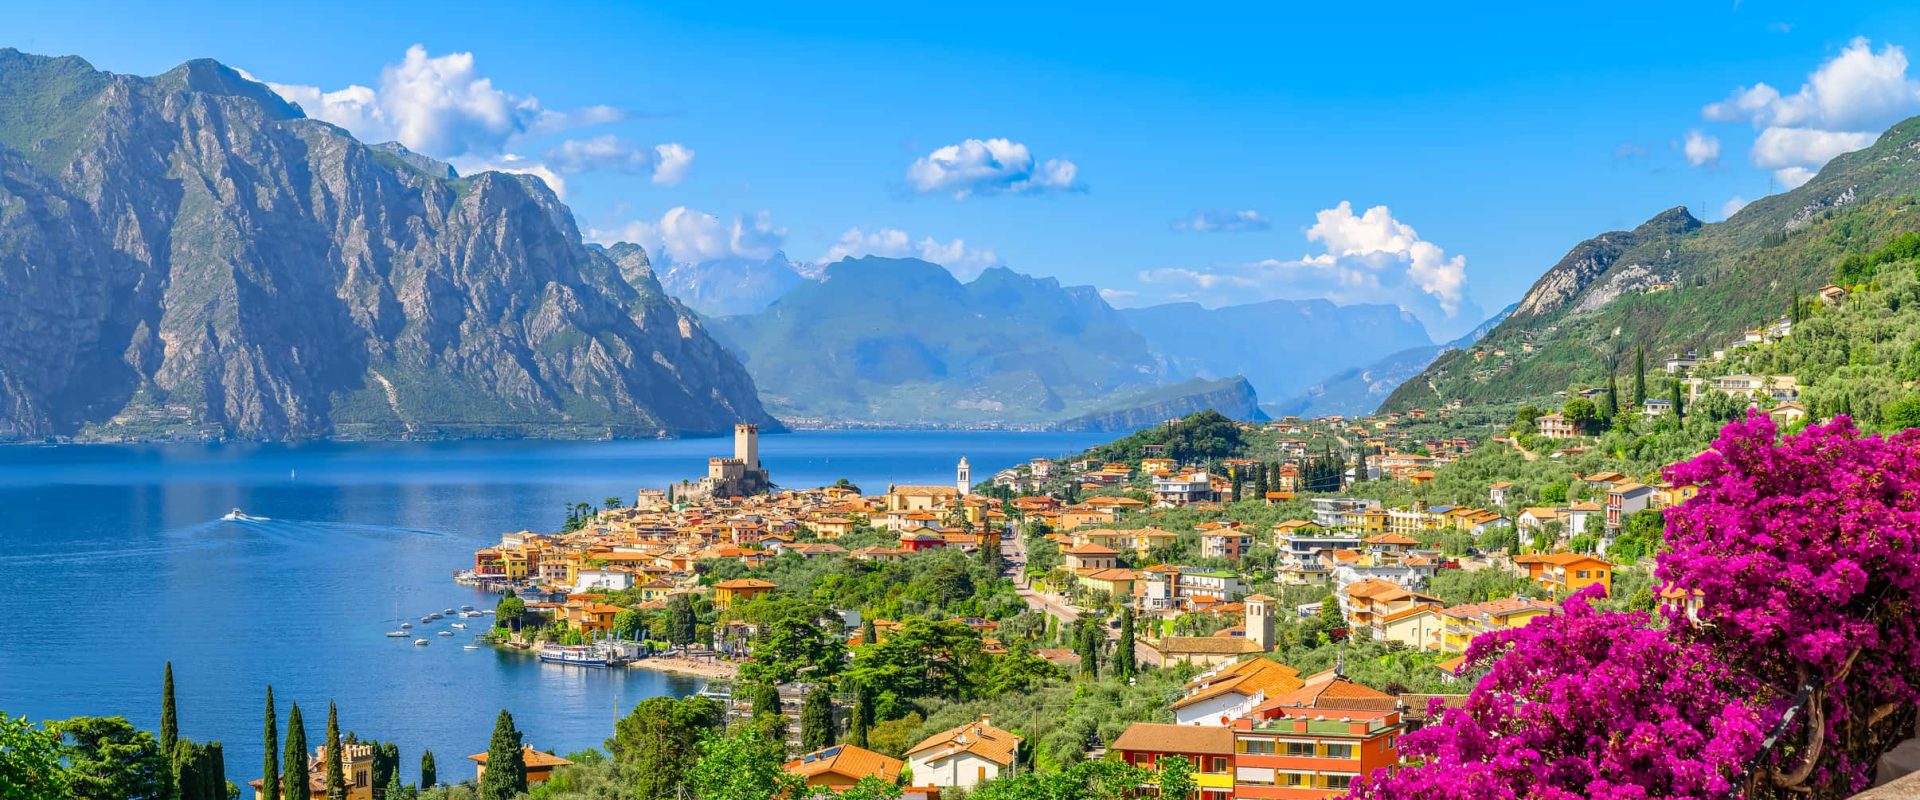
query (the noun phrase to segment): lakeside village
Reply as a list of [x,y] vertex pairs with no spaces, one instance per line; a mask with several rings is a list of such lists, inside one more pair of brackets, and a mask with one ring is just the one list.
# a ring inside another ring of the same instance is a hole
[[[1148,770],[1181,757],[1202,800],[1336,797],[1369,772],[1399,764],[1398,738],[1426,723],[1432,704],[1460,705],[1473,677],[1461,670],[1475,638],[1560,612],[1558,600],[1595,584],[1613,594],[1622,569],[1640,606],[1650,605],[1646,526],[1695,490],[1607,470],[1540,487],[1494,480],[1470,504],[1341,495],[1354,485],[1426,496],[1443,468],[1476,452],[1463,436],[1420,439],[1428,413],[1241,424],[1207,412],[1068,459],[1034,459],[974,485],[966,458],[959,458],[953,485],[777,489],[759,460],[758,430],[737,427],[733,457],[710,459],[707,477],[576,513],[561,533],[514,532],[479,552],[460,580],[503,593],[494,640],[560,663],[641,666],[705,676],[732,720],[771,714],[799,724],[785,769],[814,786],[841,791],[876,779],[920,798],[973,787],[1033,766],[1104,758]],[[1062,742],[1041,718],[980,713],[946,726],[910,699],[845,692],[843,664],[902,640],[923,648],[942,635],[965,638],[978,656],[1032,660],[1028,683],[1108,669],[1155,690],[1122,719],[1108,718]],[[1535,440],[1576,447],[1583,436],[1551,414],[1532,419]],[[883,575],[878,591],[839,603],[832,585],[851,575]],[[944,602],[909,597],[944,570],[963,579]],[[1516,435],[1479,445],[1532,464]],[[1013,597],[979,603],[988,575],[1011,584]]]
[[[500,591],[486,641],[550,654],[554,669],[599,669],[626,663],[708,676],[700,695],[644,699],[616,723],[603,748],[558,755],[526,743],[505,708],[469,780],[442,783],[426,751],[416,786],[401,783],[397,745],[358,738],[329,706],[324,745],[311,749],[296,705],[281,741],[271,686],[266,694],[264,777],[252,783],[256,800],[636,800],[1180,798],[1305,800],[1347,795],[1388,800],[1530,796],[1541,780],[1588,790],[1605,776],[1627,796],[1848,798],[1915,752],[1911,599],[1916,541],[1904,525],[1920,473],[1920,398],[1868,412],[1887,437],[1862,434],[1846,419],[1854,399],[1817,380],[1803,400],[1797,383],[1766,374],[1797,346],[1818,347],[1827,312],[1795,304],[1792,323],[1811,313],[1804,346],[1797,325],[1651,375],[1637,350],[1623,382],[1611,369],[1600,387],[1568,387],[1557,410],[1493,404],[1338,418],[1240,422],[1202,411],[1063,458],[1037,458],[976,482],[960,457],[953,485],[781,489],[760,463],[758,430],[736,428],[733,457],[711,459],[705,478],[573,510],[561,532],[515,532],[479,552],[461,580]],[[0,736],[30,778],[27,797],[216,799],[233,796],[219,744],[181,738],[169,665],[158,737],[117,718],[0,722]],[[1844,728],[1848,760],[1822,777],[1812,755]],[[1859,581],[1811,585],[1847,568]]]

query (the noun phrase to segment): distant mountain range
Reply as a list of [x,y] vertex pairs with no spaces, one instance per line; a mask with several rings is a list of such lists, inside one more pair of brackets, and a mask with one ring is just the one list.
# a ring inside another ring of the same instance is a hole
[[1400,385],[1382,407],[1397,410],[1449,402],[1553,402],[1552,393],[1577,384],[1596,385],[1611,367],[1624,372],[1636,349],[1644,349],[1650,362],[1692,347],[1706,353],[1724,347],[1748,329],[1784,314],[1792,298],[1806,295],[1834,278],[1836,264],[1846,255],[1865,252],[1904,232],[1920,229],[1913,197],[1920,188],[1920,117],[1889,128],[1870,148],[1834,157],[1811,181],[1793,190],[1757,200],[1721,223],[1703,223],[1683,208],[1668,209],[1632,230],[1604,233],[1576,245],[1537,280],[1510,316],[1474,346],[1441,355],[1418,376]]
[[[1255,416],[1260,393],[1284,396],[1304,390],[1315,377],[1363,364],[1410,347],[1433,347],[1425,327],[1399,308],[1387,305],[1339,306],[1322,300],[1265,302],[1212,310],[1190,302],[1116,311],[1091,287],[1069,287],[1002,268],[989,269],[968,284],[926,260],[865,257],[828,264],[817,282],[801,278],[762,311],[720,317],[710,325],[748,367],[773,414],[803,424],[984,425],[1055,425],[1109,428],[1136,417],[1156,423],[1155,410],[1212,408],[1244,418]],[[719,263],[687,274],[736,276],[753,285],[754,279]],[[750,285],[748,308],[772,291]]]
[[1120,311],[1123,318],[1146,338],[1168,375],[1210,378],[1244,376],[1263,397],[1286,397],[1302,391],[1319,377],[1367,363],[1408,348],[1432,346],[1430,334],[1416,318],[1396,306],[1383,304],[1337,305],[1325,300],[1276,300],[1208,310],[1196,303],[1175,303]]
[[725,431],[740,420],[772,425],[746,370],[708,335],[701,320],[662,290],[638,249],[604,251],[584,245],[570,212],[539,179],[491,172],[468,176],[397,145],[365,145],[218,62],[193,61],[152,79],[101,72],[78,58],[47,58],[0,49],[0,438],[250,438],[494,436],[644,436]]
[[767,259],[756,259],[737,257],[693,263],[672,263],[658,277],[666,291],[702,315],[710,318],[758,313],[807,280],[783,254],[777,253]]
[[1310,417],[1367,415],[1373,413],[1401,384],[1420,373],[1443,353],[1469,346],[1477,342],[1517,308],[1517,303],[1507,307],[1468,333],[1445,344],[1414,347],[1391,354],[1365,367],[1342,370],[1288,399],[1261,407],[1269,415]]

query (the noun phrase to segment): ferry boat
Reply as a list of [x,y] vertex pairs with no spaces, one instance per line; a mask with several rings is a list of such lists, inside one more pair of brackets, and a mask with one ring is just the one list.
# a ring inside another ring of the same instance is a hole
[[609,653],[601,648],[590,646],[543,645],[537,652],[541,662],[568,664],[587,666],[608,666],[612,661]]

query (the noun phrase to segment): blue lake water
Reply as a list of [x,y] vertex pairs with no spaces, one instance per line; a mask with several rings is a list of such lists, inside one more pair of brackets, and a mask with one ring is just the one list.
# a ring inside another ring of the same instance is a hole
[[[311,743],[323,735],[327,701],[339,704],[342,729],[400,744],[406,780],[413,781],[421,748],[434,750],[442,779],[471,778],[466,755],[484,750],[498,709],[509,708],[531,745],[563,753],[601,745],[619,715],[647,696],[695,692],[697,681],[646,670],[600,670],[548,665],[519,654],[463,649],[465,631],[423,647],[382,636],[404,618],[431,632],[449,624],[419,625],[421,615],[464,604],[490,609],[495,598],[454,584],[450,576],[503,531],[558,528],[567,502],[593,501],[700,475],[709,456],[730,454],[730,439],[590,443],[490,442],[277,445],[0,447],[0,712],[39,720],[81,715],[121,715],[150,730],[157,728],[163,662],[173,660],[182,735],[225,743],[229,777],[240,784],[259,776],[264,686],[273,683],[282,720],[294,701],[302,706]],[[977,480],[1030,457],[1063,455],[1111,437],[1100,434],[980,432],[804,432],[762,438],[762,458],[780,485],[810,488],[845,476],[873,494],[891,483],[948,483],[959,456],[969,457]],[[233,507],[267,520],[238,523],[219,521]]]

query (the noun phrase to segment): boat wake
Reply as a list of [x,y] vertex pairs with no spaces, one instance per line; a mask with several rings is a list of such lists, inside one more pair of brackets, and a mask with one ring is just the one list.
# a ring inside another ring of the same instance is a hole
[[272,518],[261,516],[255,516],[247,514],[238,508],[234,508],[227,514],[220,518],[221,521],[234,522],[263,522],[270,521]]

